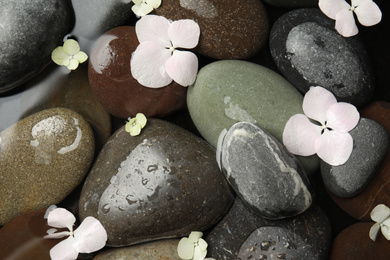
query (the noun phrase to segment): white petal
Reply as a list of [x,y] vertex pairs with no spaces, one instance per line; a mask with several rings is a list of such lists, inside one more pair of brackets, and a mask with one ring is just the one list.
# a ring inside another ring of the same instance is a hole
[[389,226],[383,225],[382,224],[381,229],[382,233],[388,241],[389,239],[390,241],[390,231]]
[[53,227],[60,228],[67,228],[72,231],[73,230],[73,226],[76,220],[73,214],[67,210],[63,208],[56,208],[50,212],[47,219],[48,225]]
[[131,8],[134,13],[135,14],[139,17],[141,17],[145,16],[151,12],[153,11],[153,7],[144,3],[139,4],[141,5],[133,5],[132,8]]
[[342,0],[319,0],[319,7],[323,13],[335,21],[337,13],[341,10],[349,10],[350,6],[346,1]]
[[198,24],[193,20],[187,19],[182,19],[184,20],[173,21],[168,30],[168,34],[172,43],[174,48],[182,48],[191,49],[197,46],[199,41],[200,33],[200,28]]
[[141,113],[137,113],[136,116],[136,121],[141,127],[142,128],[146,125],[147,121],[147,119],[145,115]]
[[95,218],[90,216],[86,218],[81,224],[74,232],[74,237],[73,246],[78,252],[83,253],[90,253],[99,250],[105,246],[107,239],[107,235],[106,231],[100,222]]
[[195,243],[199,241],[199,240],[203,235],[203,233],[198,231],[192,231],[189,236],[189,238],[188,238],[190,243]]
[[64,65],[64,63],[68,60],[70,56],[64,52],[63,47],[57,47],[56,50],[55,48],[51,54],[51,57],[54,62],[58,65]]
[[72,57],[80,62],[78,63],[82,63],[84,62],[88,59],[88,55],[84,52],[81,51],[79,52]]
[[69,231],[57,232],[58,233],[51,232],[55,229],[51,229],[47,231],[48,235],[45,235],[44,238],[47,239],[57,239],[62,238],[68,236],[70,236],[70,232]]
[[187,86],[191,85],[195,82],[198,71],[198,59],[196,55],[192,52],[186,51],[175,50],[172,55],[165,64],[165,70],[169,77],[179,84],[183,86]]
[[354,19],[353,12],[348,10],[342,10],[337,14],[336,19],[335,29],[343,36],[346,37],[350,37],[356,35],[359,31]]
[[326,117],[327,112],[330,106],[338,102],[335,96],[331,92],[324,88],[319,86],[317,87],[311,87],[304,97],[302,106],[304,112],[306,116],[321,123],[325,122],[327,118]]
[[360,118],[360,115],[356,107],[348,103],[340,102],[333,105],[328,109],[327,114],[327,126],[339,132],[348,132],[352,130],[358,123]]
[[179,257],[183,259],[192,259],[194,254],[194,244],[190,242],[188,238],[184,237],[179,241],[177,249]]
[[53,210],[57,208],[57,206],[55,205],[50,205],[47,209],[45,213],[44,218],[47,219],[49,213]]
[[69,40],[66,40],[63,46],[63,51],[69,55],[73,55],[77,54],[80,50],[80,46],[79,46],[78,42],[72,39],[67,39]]
[[140,44],[132,55],[131,60],[131,72],[133,77],[141,84],[147,87],[156,88],[164,87],[173,81],[168,75],[165,70],[164,66],[166,62],[170,57],[170,51],[159,45],[154,42],[148,41]]
[[198,246],[196,246],[194,250],[194,253],[193,260],[204,260],[204,258],[205,258],[207,254],[207,250],[204,250],[204,251]]
[[326,130],[316,141],[315,146],[317,154],[323,161],[331,165],[336,166],[344,164],[349,158],[352,152],[353,148],[353,139],[349,133],[340,133],[336,131],[330,131]]
[[365,26],[372,26],[379,23],[381,21],[382,17],[382,13],[378,6],[372,1],[370,0],[362,0],[356,1],[358,0],[353,0],[352,3],[358,5],[358,6],[359,7],[355,8],[355,12],[360,23]]
[[321,133],[321,127],[313,124],[309,120],[305,115],[301,114],[296,114],[291,117],[287,122],[283,134],[283,143],[290,152],[296,155],[308,156],[312,155],[316,153],[315,147],[315,143],[316,139],[320,137]]
[[69,65],[67,66],[69,70],[73,70],[77,69],[77,68],[79,65],[79,61],[75,59],[71,59]]
[[369,234],[370,238],[374,241],[376,241],[377,236],[380,228],[380,224],[379,223],[375,223],[370,229]]
[[142,0],[132,0],[132,2],[136,5],[140,5],[142,2]]
[[385,220],[390,217],[390,208],[383,204],[379,204],[371,211],[370,216],[372,220],[378,223],[382,223]]
[[199,245],[198,245],[201,251],[206,251],[208,246],[207,242],[203,239],[201,237],[198,242]]
[[159,7],[161,4],[161,0],[146,0],[146,3],[155,9]]
[[147,41],[153,41],[158,44],[162,47],[170,47],[170,39],[168,33],[168,29],[170,25],[169,20],[164,17],[155,15],[146,15],[136,22],[135,28],[138,40],[141,43]]
[[72,260],[77,259],[78,255],[78,253],[72,246],[73,241],[73,237],[69,237],[56,245],[50,250],[50,255],[52,260]]

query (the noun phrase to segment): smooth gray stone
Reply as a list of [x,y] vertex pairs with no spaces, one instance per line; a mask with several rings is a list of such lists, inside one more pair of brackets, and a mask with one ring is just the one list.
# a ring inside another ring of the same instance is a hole
[[389,134],[383,126],[375,121],[367,118],[361,118],[358,124],[350,133],[354,141],[354,147],[350,157],[345,164],[338,166],[333,166],[321,161],[321,173],[324,184],[329,191],[338,197],[347,198],[355,196],[362,192],[381,165],[388,152],[389,144]]
[[343,37],[334,29],[335,25],[335,21],[327,17],[317,8],[306,8],[293,10],[280,17],[274,24],[271,30],[270,39],[270,48],[272,56],[276,64],[280,71],[290,83],[303,93],[307,92],[311,86],[321,86],[331,91],[336,97],[339,102],[342,101],[354,104],[356,106],[361,107],[370,101],[374,90],[374,76],[369,57],[361,39],[357,36],[351,37]]
[[318,5],[318,0],[262,0],[266,3],[274,6],[281,7],[289,8],[308,7],[317,7]]
[[62,46],[63,42],[63,37],[68,33],[72,26],[71,15],[71,8],[67,1],[61,0],[0,0],[0,93],[8,91],[20,85],[41,71],[51,60],[51,52],[58,46]]
[[228,131],[223,141],[221,152],[221,167],[227,179],[239,197],[255,212],[266,218],[277,219],[294,216],[303,212],[311,205],[312,197],[308,188],[309,182],[298,160],[275,138],[259,127],[252,123],[246,122],[240,122],[233,125]]

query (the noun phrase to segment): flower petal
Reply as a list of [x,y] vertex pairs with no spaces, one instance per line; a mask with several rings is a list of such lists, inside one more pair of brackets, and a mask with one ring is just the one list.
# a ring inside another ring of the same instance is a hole
[[186,237],[184,237],[179,241],[177,249],[179,257],[183,259],[192,259],[194,255],[194,244],[188,241],[190,240]]
[[205,258],[207,254],[207,250],[204,250],[204,251],[198,246],[196,246],[194,250],[194,253],[193,260],[204,260],[204,258]]
[[189,236],[188,238],[190,243],[195,243],[199,241],[199,240],[203,235],[203,233],[198,231],[192,231]]
[[57,239],[62,238],[68,236],[70,236],[70,232],[68,231],[59,232],[55,233],[51,231],[54,229],[50,229],[47,231],[48,235],[45,235],[44,238],[47,239]]
[[353,12],[349,10],[342,10],[336,15],[336,19],[335,28],[339,33],[340,34],[345,37],[350,37],[356,35],[359,31],[354,19]]
[[72,260],[77,259],[78,255],[78,253],[72,246],[73,241],[74,239],[73,237],[69,237],[56,245],[50,250],[50,255],[52,260]]
[[81,224],[74,232],[74,237],[73,246],[78,252],[83,253],[90,253],[99,250],[105,246],[107,239],[107,235],[106,231],[100,222],[100,221],[93,217],[89,216],[89,217],[85,218]]
[[376,223],[370,228],[369,235],[371,239],[371,240],[376,241],[377,236],[380,228],[380,224],[378,223]]
[[337,13],[341,10],[349,10],[350,6],[346,1],[342,0],[319,0],[319,7],[323,13],[335,21]]
[[142,0],[132,0],[132,2],[136,5],[140,5],[142,2]]
[[199,247],[201,251],[206,251],[208,246],[207,242],[203,239],[201,237],[198,242],[198,247]]
[[382,225],[381,228],[382,233],[388,241],[389,239],[390,241],[390,231],[389,226],[385,225]]
[[337,103],[337,100],[333,94],[325,88],[317,86],[318,87],[310,87],[309,91],[305,94],[302,107],[304,112],[306,116],[321,123],[325,122],[327,118],[326,117],[327,111],[331,105]]
[[79,66],[79,61],[75,59],[71,59],[69,65],[66,67],[70,70],[74,70],[78,68],[77,67]]
[[379,204],[371,211],[370,216],[372,220],[378,223],[382,223],[385,220],[390,217],[390,208],[383,204]]
[[356,107],[348,103],[340,102],[333,105],[328,109],[327,114],[327,126],[339,132],[348,132],[352,130],[358,123],[360,118],[360,115]]
[[161,4],[161,0],[146,0],[146,3],[155,9],[159,7]]
[[197,75],[198,69],[198,58],[194,53],[186,51],[175,50],[172,55],[165,64],[165,68],[166,72],[174,81],[183,86],[187,86],[192,85],[195,81]]
[[60,228],[67,228],[71,231],[73,231],[73,226],[76,220],[73,214],[67,210],[63,208],[56,208],[49,213],[47,219],[48,225],[53,227]]
[[135,14],[139,17],[141,17],[145,16],[151,12],[153,11],[153,7],[144,3],[142,3],[138,5],[133,5],[132,8],[131,8],[134,13]]
[[307,156],[312,155],[316,153],[315,148],[315,143],[316,139],[320,137],[322,128],[310,122],[310,121],[305,115],[301,114],[296,114],[291,117],[286,124],[283,134],[283,143],[290,152],[297,155]]
[[353,141],[352,136],[348,133],[340,133],[336,131],[331,131],[325,130],[325,132],[316,140],[315,144],[315,148],[318,156],[325,162],[331,165],[336,166],[344,164],[349,158],[352,152],[353,148]]
[[69,39],[64,42],[63,47],[64,52],[68,54],[69,55],[73,55],[77,54],[80,50],[80,46],[79,46],[78,42],[72,39]]
[[161,46],[154,42],[149,41],[145,42],[142,42],[133,53],[131,59],[131,72],[133,77],[141,84],[147,87],[156,88],[164,87],[165,86],[172,82],[171,76],[170,78],[166,72],[164,65],[170,57],[170,51]]
[[54,62],[58,65],[64,65],[64,63],[68,60],[70,56],[64,52],[63,47],[60,46],[53,50],[52,54],[51,52],[51,57]]
[[140,134],[141,130],[141,125],[137,123],[134,125],[133,125],[129,132],[131,136],[136,136]]
[[172,43],[174,48],[182,48],[191,49],[197,46],[199,41],[200,33],[200,28],[198,24],[193,20],[187,19],[173,21],[168,30],[168,34]]
[[136,116],[137,125],[138,123],[141,127],[142,128],[146,125],[147,121],[147,119],[145,115],[141,113],[137,113]]
[[152,15],[146,15],[137,21],[135,28],[137,36],[139,42],[142,43],[146,41],[152,41],[158,44],[162,47],[170,47],[170,39],[168,33],[168,31],[170,24],[169,20],[162,16]]
[[80,51],[78,53],[73,56],[73,58],[79,61],[79,63],[83,63],[84,62],[88,59],[88,55],[84,52]]
[[379,7],[371,0],[352,0],[352,4],[358,6],[354,10],[360,23],[365,26],[372,26],[379,23],[381,21],[382,17],[382,13]]

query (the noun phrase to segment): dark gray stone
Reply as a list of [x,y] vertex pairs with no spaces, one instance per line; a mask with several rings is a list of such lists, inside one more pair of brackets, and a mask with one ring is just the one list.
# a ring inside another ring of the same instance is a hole
[[279,7],[291,8],[306,7],[317,7],[318,5],[318,0],[263,0],[265,3]]
[[113,134],[101,151],[84,184],[80,198],[79,210],[81,220],[91,215],[100,220],[108,234],[107,246],[122,246],[166,238],[187,236],[194,230],[203,231],[209,228],[224,216],[233,202],[234,197],[226,180],[220,171],[215,160],[215,149],[202,139],[175,125],[158,119],[148,119],[147,124],[139,136],[133,137],[122,128]]
[[221,163],[222,169],[227,179],[239,197],[253,210],[264,217],[274,219],[278,219],[293,216],[302,213],[311,205],[312,199],[311,193],[308,189],[309,182],[298,160],[275,138],[261,128],[252,123],[246,122],[240,122],[235,124],[228,130],[223,142],[221,150]]
[[282,228],[293,232],[307,243],[306,248],[309,254],[315,256],[313,259],[327,259],[327,254],[330,247],[331,239],[331,230],[329,222],[324,212],[318,206],[313,205],[305,212],[295,217],[278,220],[271,220],[263,218],[260,216],[252,213],[243,203],[239,198],[237,198],[226,216],[210,231],[206,238],[208,245],[208,256],[221,260],[225,260],[236,259],[242,245],[252,232],[261,227],[270,227],[270,226]]
[[380,124],[373,120],[366,118],[361,118],[358,124],[350,133],[354,141],[354,147],[350,157],[345,164],[337,166],[332,166],[322,161],[321,164],[321,173],[324,183],[324,184],[329,191],[338,197],[347,198],[355,196],[362,192],[381,165],[388,152],[389,142],[389,135],[385,128]]
[[10,90],[18,86],[38,73],[51,61],[51,52],[58,46],[63,44],[62,38],[68,33],[71,28],[71,9],[69,3],[63,0],[0,0],[0,93]]
[[334,29],[335,21],[327,17],[317,8],[308,8],[306,9],[297,9],[289,12],[278,19],[272,27],[270,38],[270,48],[272,56],[277,66],[286,79],[299,90],[303,93],[307,92],[310,86],[321,86],[329,90],[336,96],[338,101],[348,102],[360,107],[368,103],[371,99],[374,88],[374,76],[367,52],[359,36],[349,37],[347,38],[342,36]]

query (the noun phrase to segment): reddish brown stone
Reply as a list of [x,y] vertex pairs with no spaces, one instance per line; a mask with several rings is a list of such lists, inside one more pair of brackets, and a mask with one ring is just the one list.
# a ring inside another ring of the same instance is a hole
[[148,117],[162,117],[173,113],[185,107],[187,89],[174,82],[165,87],[156,89],[144,87],[140,84],[132,77],[130,69],[130,62],[131,56],[139,44],[134,27],[130,26],[123,26],[108,31],[97,40],[91,53],[88,72],[91,86],[97,98],[108,112],[117,117],[125,119],[135,116],[140,111]]
[[375,242],[370,239],[369,235],[369,231],[374,222],[359,222],[347,228],[340,233],[334,240],[329,260],[348,260],[371,259],[390,259],[390,243],[382,234],[380,230],[377,237]]
[[4,227],[0,229],[0,259],[20,260],[33,259],[45,260],[46,259],[50,260],[49,252],[51,248],[62,240],[60,239],[44,239],[43,236],[47,235],[46,231],[51,228],[47,224],[46,219],[43,218],[46,211],[46,208],[23,215],[14,219],[7,223]]
[[[390,207],[390,153],[389,153],[378,171],[363,192],[356,196],[351,198],[340,198],[335,196],[330,193],[329,194],[338,206],[354,218],[365,221],[371,221],[370,213],[374,207],[380,204],[384,204]],[[382,124],[390,134],[390,103],[384,102],[374,102],[360,111],[362,117],[370,118]]]
[[198,1],[188,0],[184,1],[172,0],[164,0],[159,8],[155,10],[156,15],[160,15],[172,20],[187,19],[193,19],[199,24],[201,31],[200,41],[194,51],[200,54],[217,59],[243,59],[251,57],[258,53],[265,44],[268,38],[269,26],[268,17],[264,7],[260,0],[227,0],[223,1],[219,0]]

